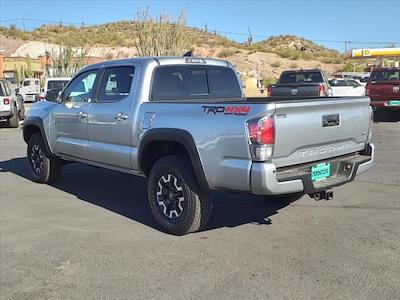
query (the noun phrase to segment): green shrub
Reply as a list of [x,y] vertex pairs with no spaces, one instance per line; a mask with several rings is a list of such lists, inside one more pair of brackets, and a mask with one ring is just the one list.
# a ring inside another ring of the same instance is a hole
[[271,62],[270,66],[276,68],[280,67],[281,63],[278,61],[276,61],[272,63]]
[[267,77],[263,79],[264,86],[267,87],[272,84],[275,84],[277,82],[277,78],[275,77]]
[[348,60],[342,67],[340,70],[342,72],[354,72],[352,71],[358,72],[362,72],[364,71],[364,67],[363,63],[357,62],[353,60]]
[[228,48],[225,48],[223,49],[216,55],[220,58],[225,58],[233,55],[236,52],[232,49]]

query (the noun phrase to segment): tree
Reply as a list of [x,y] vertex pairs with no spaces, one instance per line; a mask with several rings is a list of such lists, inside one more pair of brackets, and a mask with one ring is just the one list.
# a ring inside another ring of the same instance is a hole
[[29,78],[32,77],[33,77],[34,73],[33,75],[32,64],[31,59],[29,55],[27,55],[26,58],[26,63],[27,67],[25,71],[25,77]]
[[170,16],[164,13],[153,19],[150,15],[148,7],[146,10],[137,12],[135,23],[135,29],[137,37],[135,43],[136,48],[139,56],[168,56],[181,55],[188,46],[188,41],[187,36],[185,33],[185,28],[186,18],[185,14],[182,10],[176,20],[172,20]]
[[15,79],[18,84],[22,81],[22,76],[21,69],[17,67],[17,66],[15,63],[14,68]]
[[20,72],[21,76],[20,74],[20,79],[21,81],[26,78],[26,71],[23,65],[21,65],[20,68]]
[[85,64],[85,59],[87,51],[82,48],[75,49],[70,45],[60,45],[58,51],[53,51],[47,54],[51,57],[51,64],[47,71],[48,75],[59,77],[71,77],[77,73]]

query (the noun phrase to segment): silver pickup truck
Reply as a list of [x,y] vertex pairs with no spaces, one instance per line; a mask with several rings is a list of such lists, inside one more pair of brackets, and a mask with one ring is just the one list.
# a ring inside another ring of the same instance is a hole
[[325,199],[331,198],[331,188],[352,181],[356,175],[369,169],[373,163],[374,147],[371,143],[371,110],[368,98],[339,98],[286,100],[270,98],[244,98],[239,78],[230,62],[192,57],[172,58],[158,58],[154,57],[113,61],[88,66],[73,78],[56,100],[35,103],[30,110],[24,125],[23,136],[28,145],[27,152],[30,173],[35,182],[48,183],[58,179],[63,163],[78,162],[148,177],[148,198],[153,215],[165,231],[178,235],[199,230],[207,223],[212,211],[211,190],[225,190],[263,195],[302,193]]

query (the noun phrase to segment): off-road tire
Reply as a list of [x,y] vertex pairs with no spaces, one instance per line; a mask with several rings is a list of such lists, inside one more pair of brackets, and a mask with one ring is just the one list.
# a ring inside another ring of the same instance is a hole
[[[188,158],[183,155],[169,155],[161,158],[155,163],[150,172],[148,182],[148,197],[152,213],[155,219],[162,228],[167,232],[176,235],[180,235],[201,230],[206,224],[211,216],[212,206],[211,196],[209,192],[205,191],[200,188]],[[179,217],[176,210],[169,211],[170,215],[165,214],[167,209],[164,203],[160,205],[160,195],[163,191],[163,187],[158,184],[162,184],[161,179],[165,184],[169,184],[180,189],[178,199],[184,199],[178,204],[182,209]],[[172,212],[175,212],[175,218],[172,217]]]
[[16,106],[14,106],[13,111],[13,116],[8,119],[7,122],[9,127],[14,128],[18,128],[19,126],[19,118],[18,111]]
[[[62,165],[62,161],[58,158],[52,155],[47,150],[42,137],[40,133],[35,133],[28,139],[27,156],[29,171],[33,181],[40,183],[51,183],[57,180],[61,173]],[[34,162],[31,160],[35,158],[35,156],[39,158]]]

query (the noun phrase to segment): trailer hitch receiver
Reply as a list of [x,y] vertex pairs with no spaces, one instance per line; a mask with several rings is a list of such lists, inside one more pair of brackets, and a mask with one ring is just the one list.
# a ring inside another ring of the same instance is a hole
[[309,195],[310,197],[315,199],[316,201],[323,200],[329,200],[333,199],[333,191],[331,190],[325,190],[327,191],[322,191],[310,194]]

